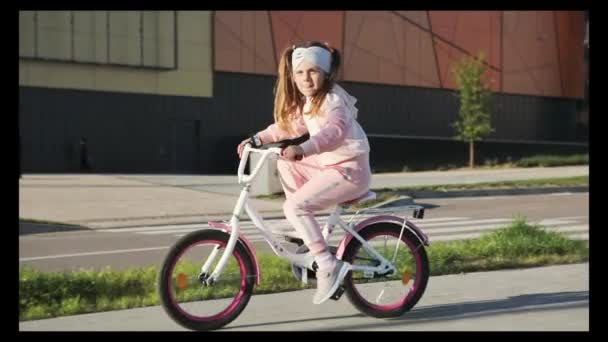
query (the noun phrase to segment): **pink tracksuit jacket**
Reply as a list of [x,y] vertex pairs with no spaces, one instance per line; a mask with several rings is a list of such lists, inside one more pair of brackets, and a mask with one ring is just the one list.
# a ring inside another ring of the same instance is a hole
[[[369,153],[370,147],[366,136],[363,130],[356,120],[358,109],[354,106],[357,100],[346,92],[343,88],[336,84],[327,95],[321,107],[321,113],[315,117],[297,112],[292,115],[292,124],[295,134],[290,134],[282,129],[276,124],[272,124],[258,134],[264,143],[269,143],[300,136],[308,132],[310,136],[309,140],[301,145],[306,156],[319,154],[319,159],[323,165],[331,165]],[[305,113],[309,104],[305,105]]]

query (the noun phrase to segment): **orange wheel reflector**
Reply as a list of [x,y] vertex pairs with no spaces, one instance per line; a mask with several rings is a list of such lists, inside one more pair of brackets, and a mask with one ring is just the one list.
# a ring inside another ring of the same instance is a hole
[[183,273],[179,273],[176,280],[177,280],[178,287],[181,289],[185,289],[187,286],[187,279],[185,274]]
[[406,270],[403,275],[402,279],[402,283],[403,285],[407,285],[411,277],[411,272],[410,270]]

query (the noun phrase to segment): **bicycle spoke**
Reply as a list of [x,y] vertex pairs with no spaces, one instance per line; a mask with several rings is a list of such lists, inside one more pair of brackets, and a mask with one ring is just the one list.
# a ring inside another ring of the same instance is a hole
[[[247,303],[252,293],[256,275],[253,271],[253,265],[245,249],[238,244],[230,255],[219,277],[212,282],[207,282],[209,276],[216,268],[220,260],[219,256],[208,260],[208,256],[219,246],[221,250],[225,251],[230,235],[220,231],[203,230],[191,233],[180,240],[170,251],[159,276],[159,287],[162,307],[169,315],[180,324],[191,329],[198,330],[213,329],[224,325],[236,317]],[[205,273],[201,273],[203,264],[207,264]]]
[[[426,252],[419,244],[411,242],[412,234],[400,225],[378,224],[375,230],[370,227],[367,232],[364,231],[361,235],[381,256],[392,262],[393,270],[382,275],[382,271],[373,273],[360,270],[353,270],[348,277],[347,295],[353,304],[364,313],[377,317],[393,317],[402,313],[405,308],[409,308],[417,302],[424,288],[416,287],[420,284],[426,285],[427,272],[418,268],[424,265],[415,255]],[[353,265],[368,266],[372,263],[378,261],[358,243],[345,253],[345,260],[352,260]]]

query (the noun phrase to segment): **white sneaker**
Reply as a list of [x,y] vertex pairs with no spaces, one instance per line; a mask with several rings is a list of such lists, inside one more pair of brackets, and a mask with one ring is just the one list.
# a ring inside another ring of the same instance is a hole
[[349,264],[337,259],[334,268],[327,270],[318,270],[316,273],[317,290],[313,298],[313,304],[320,304],[327,300],[335,293],[344,277],[345,277],[349,270]]

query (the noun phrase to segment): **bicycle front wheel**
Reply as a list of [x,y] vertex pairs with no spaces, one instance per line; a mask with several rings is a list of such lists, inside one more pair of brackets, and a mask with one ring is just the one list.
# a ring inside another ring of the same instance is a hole
[[240,314],[247,304],[252,294],[255,282],[254,265],[247,251],[240,242],[237,242],[230,258],[217,282],[210,284],[206,281],[209,274],[201,273],[201,268],[216,249],[215,256],[212,261],[209,273],[213,271],[225,249],[230,235],[222,231],[210,229],[192,232],[182,238],[169,250],[158,276],[158,290],[162,306],[167,314],[176,322],[186,328],[193,330],[208,330],[219,329],[232,321]]
[[[378,223],[365,228],[359,233],[364,240],[371,244],[376,251],[389,261],[395,260],[395,272],[384,274],[365,272],[361,270],[354,270],[348,273],[344,280],[345,291],[348,299],[358,310],[369,316],[381,318],[401,316],[415,305],[421,297],[426,288],[429,276],[429,268],[427,254],[421,241],[409,230],[404,229],[400,240],[401,225],[392,223]],[[361,242],[353,238],[345,250],[342,259],[350,263],[354,266],[376,266],[381,264],[373,255],[363,248]]]

